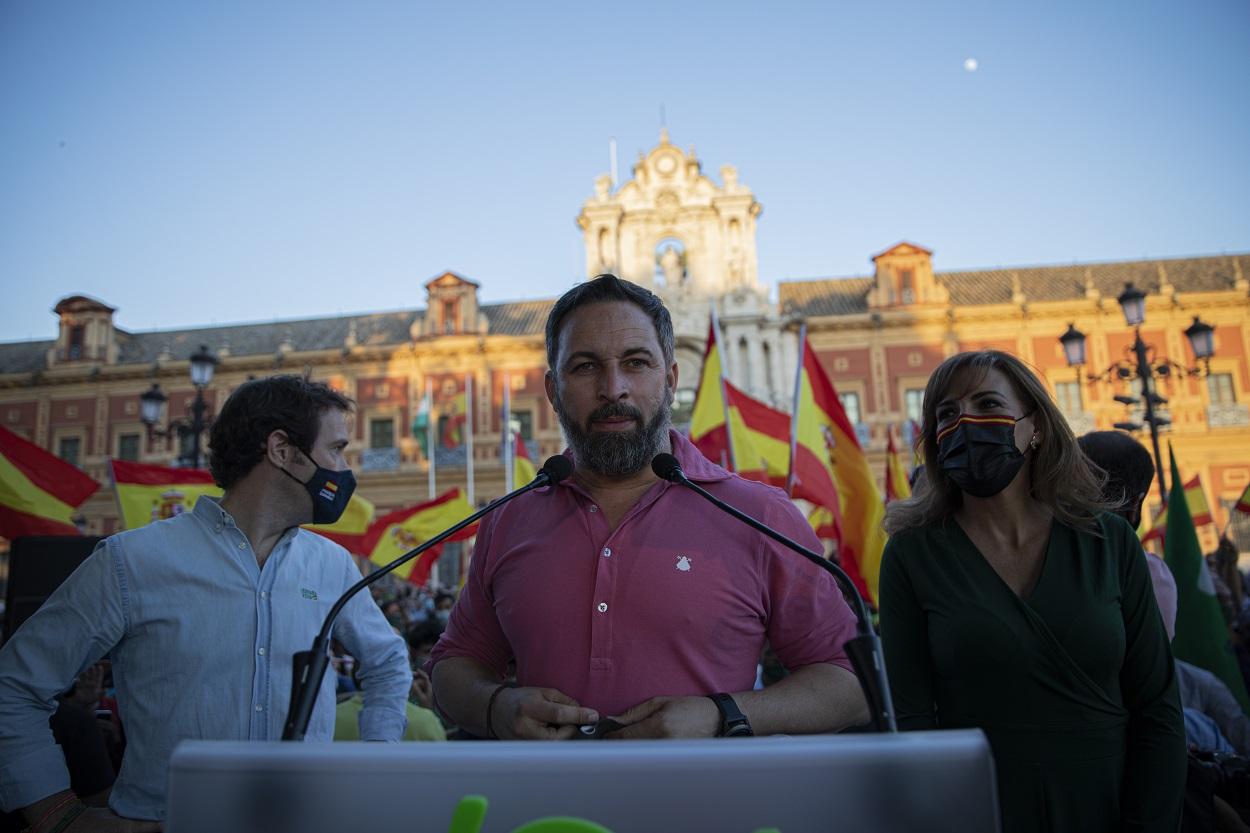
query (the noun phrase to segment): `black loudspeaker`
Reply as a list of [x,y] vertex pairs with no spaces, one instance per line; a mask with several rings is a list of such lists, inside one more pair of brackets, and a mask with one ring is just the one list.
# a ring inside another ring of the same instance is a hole
[[42,604],[71,573],[90,555],[101,538],[93,536],[21,536],[10,542],[9,571],[5,596],[5,608],[3,640],[7,641],[22,623],[37,611]]

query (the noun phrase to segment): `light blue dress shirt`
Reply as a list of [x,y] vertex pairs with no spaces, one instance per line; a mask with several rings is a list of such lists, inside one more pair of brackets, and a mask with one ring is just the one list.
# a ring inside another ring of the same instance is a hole
[[[163,819],[168,766],[173,748],[183,739],[279,740],[289,705],[293,653],[308,650],[332,604],[361,574],[345,549],[323,537],[297,527],[285,532],[261,568],[250,543],[215,499],[201,496],[192,512],[107,538],[0,650],[0,806],[11,811],[69,787],[68,771],[47,723],[57,694],[67,689],[80,672],[108,653],[128,743],[109,803],[121,817]],[[356,595],[340,614],[332,633],[360,663],[366,702],[360,716],[361,739],[398,741],[406,725],[405,704],[411,681],[406,648],[365,589]],[[332,741],[335,721],[335,676],[325,675],[306,737],[312,741]]]

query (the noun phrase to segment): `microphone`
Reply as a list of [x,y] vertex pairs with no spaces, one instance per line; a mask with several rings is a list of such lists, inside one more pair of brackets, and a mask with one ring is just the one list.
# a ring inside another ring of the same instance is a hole
[[867,604],[847,574],[837,565],[721,500],[687,478],[677,458],[671,454],[662,453],[653,458],[652,470],[661,479],[682,485],[692,490],[722,510],[802,556],[831,574],[847,595],[854,600],[858,634],[843,646],[852,663],[872,713],[873,722],[878,731],[897,732],[897,728],[881,643],[873,628]]
[[547,486],[553,486],[570,476],[575,466],[567,457],[557,455],[548,458],[533,481],[497,499],[455,525],[366,576],[351,587],[337,600],[327,615],[311,649],[294,654],[291,697],[282,740],[304,740],[320,686],[327,667],[330,635],[335,619],[350,599],[363,588],[478,520],[498,507],[527,492]]

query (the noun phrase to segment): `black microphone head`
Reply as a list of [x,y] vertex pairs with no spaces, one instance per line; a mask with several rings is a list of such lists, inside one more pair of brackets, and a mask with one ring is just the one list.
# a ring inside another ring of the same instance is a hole
[[541,473],[547,476],[549,485],[555,485],[570,476],[574,470],[574,464],[568,457],[561,455],[554,455],[546,460],[542,467]]
[[660,453],[653,458],[651,466],[654,473],[662,479],[674,482],[684,479],[684,473],[678,460],[674,455],[667,453]]

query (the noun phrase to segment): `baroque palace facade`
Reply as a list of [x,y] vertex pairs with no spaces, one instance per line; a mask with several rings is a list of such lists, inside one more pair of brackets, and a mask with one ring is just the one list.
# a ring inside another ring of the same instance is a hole
[[[1133,418],[1133,409],[1113,397],[1130,393],[1135,382],[1112,371],[1134,341],[1115,299],[1129,281],[1148,294],[1143,338],[1173,370],[1158,386],[1171,422],[1161,439],[1175,447],[1185,478],[1200,474],[1219,529],[1230,521],[1228,509],[1250,480],[1250,254],[951,272],[934,271],[932,251],[902,242],[874,256],[867,276],[780,282],[774,299],[760,280],[755,240],[762,208],[731,165],[721,167],[719,185],[706,175],[692,149],[680,150],[662,132],[660,142],[633,165],[633,177],[618,188],[607,175],[598,178],[576,221],[585,239],[587,277],[609,271],[658,291],[673,310],[680,375],[675,422],[687,420],[704,348],[711,306],[718,310],[727,373],[736,386],[788,412],[801,324],[835,384],[880,479],[888,430],[908,439],[928,375],[945,357],[962,350],[992,347],[1014,353],[1038,368],[1077,434]],[[537,461],[564,447],[556,417],[545,399],[543,325],[554,298],[507,303],[480,303],[477,282],[448,271],[425,283],[425,306],[399,312],[137,333],[118,328],[107,301],[72,295],[56,303],[57,336],[49,341],[0,343],[0,424],[78,465],[105,484],[107,457],[170,465],[179,455],[178,442],[150,433],[140,418],[140,395],[157,382],[168,396],[167,418],[184,416],[194,399],[187,359],[204,344],[220,361],[205,395],[210,411],[247,378],[283,372],[311,374],[356,399],[355,446],[349,451],[363,494],[382,511],[425,499],[432,456],[438,491],[467,484],[465,433],[450,430],[468,377],[472,382],[473,475],[478,502],[503,493],[501,405],[507,383],[515,421]],[[1196,365],[1183,332],[1197,314],[1215,328],[1215,355],[1198,376],[1181,371]],[[118,528],[116,504],[107,485],[81,507],[85,531],[107,535]],[[1088,364],[1079,370],[1068,366],[1058,339],[1071,323],[1088,335]],[[436,441],[428,454],[411,430],[428,386],[432,393]],[[1232,519],[1242,550],[1250,550],[1250,525]],[[1213,547],[1215,530],[1207,526],[1203,544]]]

